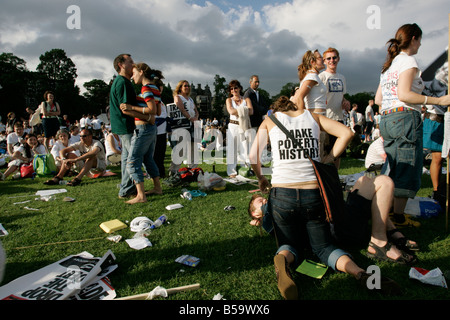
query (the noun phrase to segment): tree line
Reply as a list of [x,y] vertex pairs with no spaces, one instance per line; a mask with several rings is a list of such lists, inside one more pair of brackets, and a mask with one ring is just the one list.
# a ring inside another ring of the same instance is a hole
[[[75,83],[77,76],[77,68],[73,61],[68,57],[63,49],[53,49],[46,52],[39,57],[40,61],[35,71],[28,70],[25,60],[10,53],[0,53],[0,115],[3,123],[6,119],[6,115],[11,111],[16,113],[17,117],[26,116],[25,108],[29,107],[35,110],[43,100],[44,91],[50,90],[54,92],[56,98],[62,109],[62,114],[66,114],[72,122],[85,114],[99,114],[105,111],[109,103],[109,97],[110,87],[114,78],[108,83],[100,79],[94,79],[83,84],[85,91],[82,95],[80,89]],[[225,101],[228,96],[227,88],[228,84],[225,78],[215,74],[213,86],[214,90],[211,105],[211,117],[221,118],[226,115]],[[298,83],[287,83],[281,89],[280,93],[271,97],[267,91],[260,89],[263,96],[271,103],[283,94],[289,96],[292,90]],[[358,104],[364,110],[368,100],[373,97],[374,93],[359,93],[353,96],[347,94],[346,98],[350,101]],[[162,97],[163,102],[167,104],[173,102],[172,89],[168,82],[163,90]],[[136,92],[140,93],[140,87],[135,85]]]

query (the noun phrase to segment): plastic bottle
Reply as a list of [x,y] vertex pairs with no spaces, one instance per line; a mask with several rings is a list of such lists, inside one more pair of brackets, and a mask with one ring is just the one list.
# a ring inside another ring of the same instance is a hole
[[157,220],[154,221],[154,222],[151,226],[150,228],[153,229],[160,227],[161,225],[167,221],[167,216],[165,215],[160,216]]
[[60,180],[59,183],[59,185],[67,185],[68,181],[64,180]]
[[192,196],[190,192],[186,189],[182,189],[181,192],[182,192],[181,197],[188,200],[192,200]]

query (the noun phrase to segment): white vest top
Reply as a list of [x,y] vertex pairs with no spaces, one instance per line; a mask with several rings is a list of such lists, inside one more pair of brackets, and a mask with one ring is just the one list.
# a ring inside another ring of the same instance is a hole
[[317,180],[311,163],[308,158],[304,155],[305,150],[308,152],[311,158],[318,161],[320,160],[319,149],[319,145],[320,127],[307,109],[304,113],[296,117],[292,117],[280,112],[275,113],[277,118],[288,130],[292,132],[297,141],[304,150],[302,151],[298,148],[294,148],[290,139],[276,126],[269,131],[272,151],[272,184],[308,182]]

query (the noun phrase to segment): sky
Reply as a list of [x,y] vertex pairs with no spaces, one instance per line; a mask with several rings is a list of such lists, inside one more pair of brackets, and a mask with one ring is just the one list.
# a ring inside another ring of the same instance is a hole
[[416,57],[421,69],[425,70],[448,46],[448,25],[450,9],[448,0],[417,1],[413,0],[343,0],[339,1],[333,0],[272,0],[107,0],[2,0],[0,4],[0,52],[10,52],[26,61],[29,71],[35,71],[40,55],[55,48],[63,49],[77,67],[77,84],[83,93],[83,84],[93,79],[101,79],[108,83],[115,74],[112,62],[119,53],[130,53],[135,62],[145,62],[153,68],[161,70],[173,89],[180,80],[187,80],[195,85],[208,86],[213,90],[214,76],[219,75],[229,81],[237,78],[246,89],[251,75],[256,74],[260,77],[260,87],[273,95],[278,94],[283,86],[290,82],[298,83],[297,68],[305,51],[318,49],[321,53],[329,47],[336,47],[342,56],[337,70],[347,78],[347,93],[375,92],[378,85],[380,70],[386,56],[386,42],[395,35],[396,30],[405,23],[417,23],[423,30],[422,45]]

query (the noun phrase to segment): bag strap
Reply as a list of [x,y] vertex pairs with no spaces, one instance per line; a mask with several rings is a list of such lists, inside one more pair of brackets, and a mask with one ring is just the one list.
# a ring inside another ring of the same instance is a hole
[[298,144],[293,134],[275,117],[275,114],[272,114],[268,117],[277,125],[283,133],[284,132],[286,136],[292,140],[293,144],[293,146],[298,148],[302,151],[304,151],[308,158],[308,159],[312,161],[307,150],[305,150],[302,146]]

